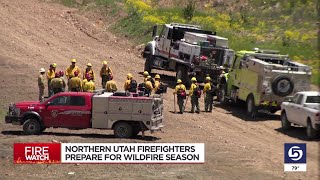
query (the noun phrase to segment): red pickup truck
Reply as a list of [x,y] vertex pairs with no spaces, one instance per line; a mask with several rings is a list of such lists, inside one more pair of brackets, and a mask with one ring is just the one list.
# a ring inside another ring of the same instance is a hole
[[136,135],[141,131],[151,130],[151,132],[159,130],[163,127],[163,101],[162,96],[144,97],[140,97],[126,92],[104,93],[96,94],[92,93],[68,92],[64,92],[54,95],[44,102],[32,101],[27,101],[10,104],[8,113],[5,118],[5,122],[17,125],[23,125],[23,129],[24,133],[29,135],[42,133],[47,128],[52,127],[57,128],[57,127],[73,129],[84,129],[88,128],[105,129],[113,129],[116,137],[123,138],[128,138]]

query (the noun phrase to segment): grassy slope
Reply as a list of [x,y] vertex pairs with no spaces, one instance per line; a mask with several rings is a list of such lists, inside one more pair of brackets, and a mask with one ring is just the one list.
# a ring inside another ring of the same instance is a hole
[[[166,23],[175,22],[199,24],[204,28],[215,31],[221,36],[229,38],[230,46],[234,50],[251,49],[255,47],[278,50],[283,54],[289,54],[292,59],[312,66],[313,70],[312,83],[320,86],[320,64],[317,35],[318,25],[316,24],[317,20],[317,13],[314,0],[285,0],[280,3],[273,0],[269,1],[255,0],[241,0],[236,4],[231,1],[226,0],[221,4],[215,4],[214,1],[207,3],[197,3],[193,19],[188,22],[183,18],[183,8],[186,4],[186,0],[171,1],[169,0],[151,0],[147,1],[135,0],[83,0],[80,4],[73,0],[61,0],[64,5],[82,7],[88,4],[95,4],[103,8],[107,7],[109,13],[114,17],[118,17],[118,22],[112,26],[115,33],[119,33],[128,37],[138,44],[144,43],[150,40],[151,30],[152,25],[156,23]],[[117,14],[123,14],[124,10],[128,15],[121,18]]]

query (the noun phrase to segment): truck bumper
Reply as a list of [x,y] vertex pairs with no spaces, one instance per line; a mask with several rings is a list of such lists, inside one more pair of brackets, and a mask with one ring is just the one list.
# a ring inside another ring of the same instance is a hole
[[15,125],[21,125],[21,117],[13,116],[5,116],[5,122],[7,123],[11,123]]

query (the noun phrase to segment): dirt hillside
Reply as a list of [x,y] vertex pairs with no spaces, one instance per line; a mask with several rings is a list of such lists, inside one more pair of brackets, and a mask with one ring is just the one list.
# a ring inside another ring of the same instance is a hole
[[[228,108],[216,107],[211,115],[203,112],[199,115],[187,113],[180,115],[172,113],[173,107],[173,91],[171,87],[165,97],[165,114],[166,126],[163,133],[147,134],[146,139],[140,136],[136,139],[114,139],[112,131],[92,130],[92,129],[73,131],[65,129],[49,129],[39,136],[24,136],[21,131],[21,127],[4,124],[4,118],[0,123],[0,173],[4,179],[31,178],[59,178],[82,179],[86,178],[147,179],[288,179],[319,179],[319,139],[307,142],[305,138],[305,132],[303,128],[296,128],[284,134],[280,129],[279,115],[262,115],[255,121],[247,121],[242,106],[235,106]],[[38,72],[41,67],[48,69],[49,64],[54,62],[58,64],[57,70],[65,70],[70,63],[70,59],[76,58],[81,69],[84,70],[86,63],[91,62],[97,74],[103,60],[108,60],[120,88],[122,88],[127,73],[131,72],[140,82],[143,78],[138,73],[143,70],[143,59],[139,58],[131,43],[124,39],[118,38],[108,31],[108,17],[103,17],[91,12],[83,12],[57,4],[34,0],[23,1],[15,0],[0,0],[0,67],[1,77],[0,112],[5,113],[10,102],[37,99],[37,78]],[[49,142],[53,140],[68,142],[151,142],[200,142],[205,143],[205,164],[197,165],[65,165],[13,165],[13,142]],[[304,173],[283,173],[283,149],[284,143],[301,143],[307,143],[307,155],[308,171]],[[162,75],[166,81],[174,78]],[[201,98],[201,108],[203,109],[203,98]],[[190,111],[190,101],[186,110]],[[97,85],[101,87],[99,78]],[[74,175],[67,174],[74,171]]]

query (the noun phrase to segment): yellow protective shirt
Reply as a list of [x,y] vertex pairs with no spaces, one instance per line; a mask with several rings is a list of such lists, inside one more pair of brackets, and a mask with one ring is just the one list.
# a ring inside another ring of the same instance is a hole
[[207,82],[209,83],[206,83],[204,87],[203,91],[204,95],[206,92],[211,90],[211,83]]
[[189,95],[190,96],[192,96],[194,92],[194,91],[197,87],[197,84],[193,83],[192,83],[190,88]]
[[130,84],[131,80],[126,80],[124,84],[124,90],[128,90],[130,88]]
[[115,81],[113,80],[111,80],[107,82],[106,87],[107,92],[113,92],[117,91],[118,87],[117,89],[117,85]]
[[43,86],[41,87],[45,86],[45,82],[46,84],[45,80],[44,75],[40,74],[38,77],[38,86]]
[[73,69],[71,65],[66,69],[65,73],[66,77],[70,79],[70,78],[74,77],[74,72],[77,71],[78,71],[79,75],[78,73],[78,76],[81,77],[80,74],[81,72],[78,66],[74,66]]
[[50,84],[51,88],[63,88],[63,80],[59,77],[60,78],[55,78],[51,80]]
[[82,91],[82,82],[80,78],[78,77],[75,77],[71,78],[69,82],[70,84],[70,88],[80,88]]
[[104,75],[112,75],[112,69],[109,67],[105,67],[103,66],[100,71],[100,77],[102,77]]
[[150,93],[153,89],[152,83],[150,81],[146,81],[145,84],[145,88],[150,90],[149,91]]
[[94,82],[90,80],[89,82],[86,82],[83,89],[84,89],[84,92],[93,92],[95,90],[95,86]]
[[182,88],[182,90],[186,91],[186,89],[185,85],[181,84],[177,84],[179,85],[176,85],[174,94],[178,94],[178,93]]
[[50,70],[50,68],[47,72],[47,79],[49,80],[53,80],[51,79],[55,78],[55,71],[54,70]]
[[95,74],[93,70],[92,69],[88,70],[86,70],[88,69],[84,70],[83,75],[83,79],[86,79],[85,74],[88,73],[93,81],[95,80]]

